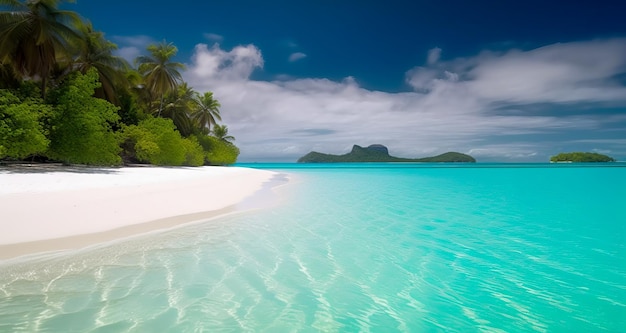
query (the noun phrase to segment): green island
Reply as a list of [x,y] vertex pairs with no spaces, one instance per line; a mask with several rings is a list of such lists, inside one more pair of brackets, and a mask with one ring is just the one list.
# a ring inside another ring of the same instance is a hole
[[615,162],[615,159],[606,155],[590,152],[571,152],[567,153],[560,153],[551,157],[549,162],[556,163],[581,162]]
[[471,156],[456,152],[448,152],[433,157],[417,158],[413,159],[407,158],[396,157],[389,155],[388,149],[383,145],[376,144],[366,147],[354,145],[350,153],[339,155],[326,154],[313,151],[301,157],[296,161],[299,163],[335,163],[358,162],[460,162],[473,163],[477,161]]
[[0,163],[23,160],[43,162],[61,162],[66,164],[113,165],[141,163],[179,166],[222,165],[234,163],[240,154],[226,125],[221,124],[220,105],[211,92],[197,93],[183,81],[181,73],[185,68],[184,64],[172,61],[177,52],[175,45],[166,41],[148,46],[146,54],[137,57],[132,65],[122,58],[114,55],[117,46],[77,13],[59,8],[59,0],[3,1],[0,7]]

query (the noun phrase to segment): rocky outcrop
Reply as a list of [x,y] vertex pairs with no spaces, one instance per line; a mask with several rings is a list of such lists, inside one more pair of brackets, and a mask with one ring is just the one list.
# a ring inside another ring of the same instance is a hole
[[472,156],[456,152],[449,152],[439,155],[431,157],[413,159],[396,157],[389,155],[388,149],[384,145],[378,144],[374,144],[364,148],[358,145],[354,145],[350,153],[342,155],[335,155],[316,152],[311,152],[298,159],[298,163],[338,163],[361,162],[467,162],[472,163],[476,161]]

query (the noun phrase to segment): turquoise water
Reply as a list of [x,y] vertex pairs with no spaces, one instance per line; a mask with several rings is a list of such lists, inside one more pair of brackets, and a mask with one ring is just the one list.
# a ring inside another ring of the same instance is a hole
[[248,166],[271,169],[290,175],[290,184],[275,189],[275,205],[145,236],[67,254],[0,263],[0,332],[443,332],[626,332],[626,167],[566,165],[401,165],[387,164],[343,165],[253,165]]

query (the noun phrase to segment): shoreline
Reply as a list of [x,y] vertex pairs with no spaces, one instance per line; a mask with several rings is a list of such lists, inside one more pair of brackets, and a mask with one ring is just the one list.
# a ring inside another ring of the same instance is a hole
[[0,224],[3,232],[0,236],[0,261],[53,252],[78,249],[157,231],[162,231],[191,223],[204,221],[223,215],[248,210],[240,205],[275,182],[279,174],[271,171],[237,167],[201,167],[197,168],[139,167],[112,168],[64,167],[42,169],[26,167],[2,167],[0,171],[0,210],[2,217]]

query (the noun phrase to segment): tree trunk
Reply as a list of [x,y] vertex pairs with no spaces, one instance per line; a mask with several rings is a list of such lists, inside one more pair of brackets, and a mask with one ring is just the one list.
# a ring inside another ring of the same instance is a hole
[[163,106],[163,102],[164,98],[162,94],[160,100],[159,112],[158,113],[159,118],[161,115],[162,110]]

